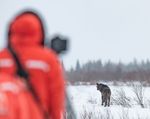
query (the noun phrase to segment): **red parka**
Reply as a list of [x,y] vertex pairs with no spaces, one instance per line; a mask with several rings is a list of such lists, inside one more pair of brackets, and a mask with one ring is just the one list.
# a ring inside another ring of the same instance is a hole
[[39,106],[36,102],[31,93],[23,82],[23,80],[16,77],[11,76],[7,74],[0,73],[0,119],[44,119],[44,115],[43,115],[42,111]]
[[[8,45],[12,47],[16,52],[21,63],[25,70],[28,72],[30,81],[42,104],[44,110],[48,112],[51,118],[49,119],[61,119],[64,109],[64,82],[62,68],[57,56],[53,51],[48,48],[44,47],[44,29],[42,23],[40,19],[35,13],[29,12],[25,12],[19,15],[11,22],[8,35]],[[16,71],[16,65],[14,60],[11,54],[8,50],[7,48],[3,49],[0,53],[0,72],[7,73],[11,75],[15,75]]]

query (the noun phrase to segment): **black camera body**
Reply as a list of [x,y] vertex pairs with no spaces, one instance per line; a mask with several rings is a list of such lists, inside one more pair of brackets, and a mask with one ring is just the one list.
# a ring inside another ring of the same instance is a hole
[[50,48],[51,48],[58,54],[65,53],[68,49],[68,38],[58,35],[56,35],[51,39]]

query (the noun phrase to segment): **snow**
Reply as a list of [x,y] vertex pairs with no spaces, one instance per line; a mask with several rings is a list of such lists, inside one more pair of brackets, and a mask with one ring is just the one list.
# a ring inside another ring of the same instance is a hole
[[[111,106],[109,107],[105,107],[101,106],[101,93],[96,89],[96,85],[82,85],[78,86],[68,86],[67,89],[70,96],[70,99],[74,108],[75,111],[78,118],[79,119],[84,119],[82,118],[88,115],[92,115],[92,119],[150,119],[150,94],[149,96],[150,87],[144,87],[144,105],[145,107],[143,108],[139,105],[136,103],[135,98],[136,98],[134,93],[133,91],[133,87],[129,86],[110,86],[112,93],[112,97],[115,97],[117,91],[122,90],[125,92],[126,96],[130,98],[131,100],[131,107],[124,107],[120,105],[113,104],[113,102],[111,102]],[[86,119],[88,119],[87,117]]]

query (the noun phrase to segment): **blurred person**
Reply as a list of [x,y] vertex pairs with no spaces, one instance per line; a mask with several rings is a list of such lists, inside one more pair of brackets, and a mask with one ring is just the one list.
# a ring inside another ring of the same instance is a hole
[[14,77],[4,73],[0,73],[0,119],[45,119],[45,116],[43,112],[38,105],[30,92],[25,84],[21,78]]
[[15,76],[16,74],[17,66],[12,55],[8,49],[9,48],[13,49],[17,55],[18,58],[20,62],[23,67],[27,72],[29,77],[29,81],[33,88],[34,92],[35,92],[37,97],[40,102],[42,109],[47,115],[48,119],[61,119],[64,111],[64,102],[65,92],[64,81],[62,67],[58,58],[55,52],[52,50],[44,46],[45,34],[44,27],[42,21],[40,17],[37,13],[30,11],[25,11],[15,17],[11,22],[9,27],[8,36],[8,48],[4,49],[0,52],[0,73],[6,73],[10,75]]

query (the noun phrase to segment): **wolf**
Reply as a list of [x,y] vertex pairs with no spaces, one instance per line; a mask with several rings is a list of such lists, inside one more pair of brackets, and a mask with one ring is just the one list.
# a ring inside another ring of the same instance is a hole
[[107,85],[100,83],[101,84],[97,83],[97,91],[98,89],[101,93],[102,102],[101,105],[106,104],[103,106],[107,107],[105,106],[110,106],[110,103],[111,91],[110,89]]

